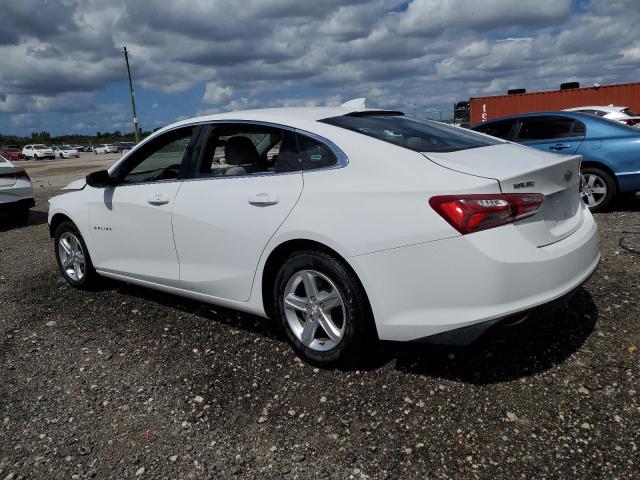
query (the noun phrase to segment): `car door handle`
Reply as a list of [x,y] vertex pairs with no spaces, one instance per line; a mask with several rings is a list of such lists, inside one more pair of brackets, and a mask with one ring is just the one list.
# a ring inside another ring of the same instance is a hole
[[170,198],[168,196],[164,195],[157,194],[147,199],[147,202],[152,205],[162,205],[166,204],[170,202]]
[[550,147],[549,148],[553,150],[561,150],[565,149],[570,148],[571,145],[567,144],[562,144],[558,143]]
[[260,193],[249,198],[248,203],[254,206],[263,207],[275,205],[279,203],[279,197],[270,195],[267,193]]

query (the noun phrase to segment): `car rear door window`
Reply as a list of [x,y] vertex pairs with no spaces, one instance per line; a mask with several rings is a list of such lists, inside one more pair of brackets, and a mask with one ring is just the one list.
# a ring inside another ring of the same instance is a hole
[[568,117],[534,117],[523,119],[518,134],[517,140],[523,142],[529,141],[559,139],[563,138],[580,137],[585,136],[585,126],[580,122]]
[[478,131],[482,133],[506,140],[509,140],[511,137],[512,130],[515,120],[505,120],[492,122],[487,124],[483,124],[473,128],[474,131]]
[[291,131],[269,126],[256,124],[211,125],[197,169],[196,176],[200,178],[241,176],[252,175],[263,175],[273,173],[283,173],[302,170],[298,155],[295,134]]

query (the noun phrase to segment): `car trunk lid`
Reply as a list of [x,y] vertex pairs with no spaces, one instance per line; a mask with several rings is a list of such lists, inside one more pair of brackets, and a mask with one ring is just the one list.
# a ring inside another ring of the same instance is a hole
[[497,180],[503,193],[542,193],[545,197],[543,205],[539,212],[514,224],[535,246],[543,246],[562,240],[578,229],[582,222],[582,202],[579,195],[580,169],[581,157],[577,155],[560,155],[552,154],[508,143],[498,145],[447,153],[422,153],[429,159],[440,166],[466,174]]
[[0,188],[4,188],[11,187],[15,185],[17,180],[17,173],[23,170],[21,167],[16,167],[9,163],[5,161],[0,160]]

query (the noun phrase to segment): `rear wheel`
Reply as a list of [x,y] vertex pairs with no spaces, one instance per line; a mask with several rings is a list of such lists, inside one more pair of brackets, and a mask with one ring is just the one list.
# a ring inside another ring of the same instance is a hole
[[284,263],[276,277],[273,299],[277,321],[285,336],[297,354],[306,361],[319,366],[328,367],[347,364],[356,361],[365,348],[376,339],[373,318],[370,307],[363,288],[355,275],[342,261],[327,253],[320,251],[303,251],[292,254]]
[[616,194],[617,187],[615,181],[611,175],[604,170],[594,167],[586,167],[581,170],[583,177],[583,182],[580,193],[582,199],[592,212],[599,212],[604,211],[610,207]]
[[68,220],[60,224],[56,230],[54,241],[56,259],[60,270],[67,283],[76,288],[83,289],[87,289],[93,286],[97,283],[99,278],[93,267],[92,262],[85,243],[82,236],[74,224]]

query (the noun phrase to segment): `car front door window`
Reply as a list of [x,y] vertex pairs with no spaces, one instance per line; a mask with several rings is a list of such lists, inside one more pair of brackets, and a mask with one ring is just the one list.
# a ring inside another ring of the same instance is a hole
[[194,135],[194,127],[188,127],[168,132],[150,141],[129,157],[118,174],[121,184],[132,184],[154,182],[166,180],[174,180],[179,177],[183,163],[187,160],[192,139]]

